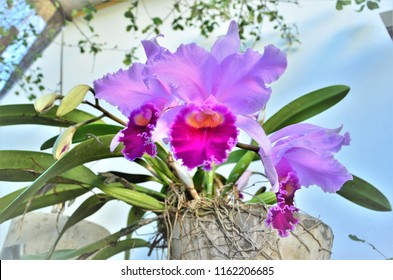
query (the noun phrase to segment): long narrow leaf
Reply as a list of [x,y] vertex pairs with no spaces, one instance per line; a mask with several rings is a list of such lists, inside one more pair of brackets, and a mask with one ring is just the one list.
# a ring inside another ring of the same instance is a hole
[[104,260],[109,258],[119,253],[132,249],[145,247],[149,247],[150,245],[151,244],[147,241],[142,239],[128,239],[121,241],[100,250],[92,259],[95,260]]
[[[133,206],[130,210],[127,219],[127,225],[129,225],[135,223],[136,223],[142,219],[146,212],[145,210]],[[130,249],[132,248],[129,248],[123,251],[125,251],[125,260],[130,259]],[[126,240],[130,240],[132,236],[133,232],[130,232],[130,233],[126,235]]]
[[286,105],[264,123],[263,127],[266,133],[269,134],[288,125],[298,123],[316,115],[328,109],[339,102],[346,96],[350,89],[348,86],[342,85],[334,85],[317,90],[300,97]]
[[[95,117],[94,115],[85,112],[77,109],[59,118],[56,117],[57,106],[55,106],[49,111],[43,114],[40,114],[35,111],[33,104],[19,104],[15,105],[6,105],[0,106],[0,126],[12,125],[25,124],[32,124],[65,127],[91,119]],[[105,123],[101,120],[99,120],[94,123]]]
[[[20,182],[36,180],[42,173],[56,162],[51,154],[29,151],[6,150],[4,151],[0,151],[0,180],[5,181]],[[98,177],[89,169],[81,165],[73,169],[57,175],[46,182],[63,183],[73,183],[94,184]]]
[[226,182],[226,186],[228,184],[234,184],[241,176],[246,170],[249,166],[252,161],[253,160],[256,153],[252,151],[247,151],[237,162],[235,166],[231,171]]
[[103,192],[112,197],[120,200],[131,205],[147,210],[155,211],[159,212],[164,210],[165,208],[163,203],[156,199],[151,196],[145,194],[138,191],[116,186],[116,184],[111,184],[109,185],[100,185],[99,187]]
[[354,203],[369,209],[379,211],[392,211],[391,205],[387,198],[375,187],[369,183],[362,179],[354,175],[353,176],[353,180],[346,182],[344,186],[336,193]]
[[[91,187],[75,185],[63,184],[52,185],[52,188],[45,193],[38,195],[30,200],[26,201],[19,206],[12,214],[8,219],[11,219],[24,213],[32,211],[38,209],[72,200],[88,192]],[[3,211],[4,207],[8,205],[20,195],[26,188],[22,188],[5,196],[0,198],[0,211]]]
[[51,166],[39,177],[34,181],[32,185],[23,192],[0,213],[0,222],[8,219],[17,208],[25,201],[34,195],[43,186],[51,179],[75,167],[85,163],[100,159],[121,156],[120,147],[112,153],[109,149],[110,143],[115,135],[105,135],[107,136],[102,136],[97,139],[90,139],[78,145],[72,149],[59,160],[57,161]]

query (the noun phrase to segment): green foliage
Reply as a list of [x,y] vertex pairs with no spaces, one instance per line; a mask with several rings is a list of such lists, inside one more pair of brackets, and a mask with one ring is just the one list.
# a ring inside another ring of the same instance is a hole
[[336,193],[354,203],[369,209],[379,211],[392,211],[391,205],[388,200],[379,190],[369,183],[362,179],[354,175],[353,176],[353,180],[346,182],[343,187]]
[[314,91],[299,98],[287,104],[269,119],[265,123],[263,127],[267,134],[269,134],[286,126],[297,123],[312,117],[328,109],[343,99],[348,93],[350,89],[349,87],[342,85],[334,85],[336,86],[331,86]]
[[[379,6],[380,0],[354,0],[355,5],[356,4],[358,8],[356,11],[360,12],[364,10],[365,6],[366,7],[370,10],[374,10],[379,8]],[[348,6],[352,4],[353,2],[352,0],[337,0],[336,5],[336,9],[339,10],[343,10],[345,6]]]
[[[85,111],[75,110],[59,118],[55,116],[57,111],[58,106],[55,106],[49,111],[43,114],[40,114],[36,112],[33,104],[16,104],[14,105],[6,105],[0,106],[0,126],[10,125],[27,124],[45,125],[54,126],[65,127],[89,120],[95,117],[92,114],[84,112]],[[101,120],[96,120],[95,123],[105,123]]]

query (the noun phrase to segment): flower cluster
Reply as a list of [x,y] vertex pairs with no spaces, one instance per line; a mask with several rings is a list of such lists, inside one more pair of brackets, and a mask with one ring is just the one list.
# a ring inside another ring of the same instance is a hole
[[334,159],[332,153],[349,144],[349,134],[339,135],[340,129],[330,130],[307,124],[295,124],[279,130],[269,137],[257,121],[254,114],[265,108],[272,91],[268,85],[278,79],[285,71],[287,64],[286,55],[273,45],[265,46],[263,54],[250,49],[240,53],[240,41],[237,23],[233,21],[229,26],[227,34],[216,41],[210,52],[194,43],[182,45],[173,53],[159,45],[156,39],[142,42],[147,58],[146,64],[135,63],[128,69],[109,74],[94,82],[96,97],[103,99],[116,106],[128,119],[127,126],[116,135],[110,148],[114,149],[120,142],[124,144],[123,154],[127,159],[132,160],[142,157],[144,153],[154,156],[156,152],[155,142],[162,140],[170,144],[174,157],[188,168],[202,167],[209,171],[213,166],[224,162],[237,143],[239,129],[245,132],[259,144],[259,152],[266,174],[277,197],[278,204],[271,208],[267,222],[277,229],[281,236],[285,236],[297,221],[292,214],[298,210],[294,205],[294,194],[301,186],[318,185],[325,191],[334,192],[341,188],[344,182],[352,178],[346,169]]

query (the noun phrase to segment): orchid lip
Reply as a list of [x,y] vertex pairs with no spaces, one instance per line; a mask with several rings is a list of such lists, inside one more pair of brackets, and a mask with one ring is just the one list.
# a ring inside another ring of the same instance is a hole
[[191,112],[187,117],[186,115],[186,120],[187,124],[195,128],[214,128],[220,125],[224,122],[224,117],[221,113],[213,111],[214,110],[208,109],[204,109],[203,111],[195,112]]
[[148,109],[146,109],[146,111],[140,113],[135,115],[134,117],[134,121],[136,125],[141,126],[146,126],[149,124],[153,114],[152,110]]

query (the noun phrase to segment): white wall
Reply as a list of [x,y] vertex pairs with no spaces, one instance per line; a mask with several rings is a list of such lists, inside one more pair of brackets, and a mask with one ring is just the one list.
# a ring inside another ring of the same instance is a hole
[[[291,100],[316,89],[335,84],[345,84],[351,87],[349,95],[341,102],[328,111],[309,120],[312,123],[331,128],[344,124],[344,130],[351,133],[352,145],[344,148],[337,157],[351,172],[374,184],[393,202],[393,192],[391,176],[393,169],[393,150],[392,146],[393,132],[393,84],[391,74],[393,70],[393,44],[377,12],[393,9],[393,3],[389,0],[382,0],[381,9],[376,12],[365,11],[361,13],[355,13],[351,7],[340,12],[335,11],[333,1],[300,1],[300,7],[282,3],[282,10],[288,22],[296,22],[299,29],[301,43],[295,51],[288,52],[288,69],[282,78],[273,85],[273,94],[267,109],[268,117]],[[349,240],[348,234],[354,234],[373,244],[388,257],[393,257],[393,245],[391,241],[393,228],[393,212],[374,212],[353,204],[336,195],[326,194],[316,187],[298,191],[297,198],[297,207],[312,215],[319,217],[333,228],[335,238],[332,259],[381,259],[380,255],[366,245]],[[106,73],[115,71],[122,66],[123,53],[116,51],[108,51],[97,56],[95,60],[88,56],[82,56],[76,48],[65,48],[64,59],[64,91],[79,83],[89,83]],[[56,128],[31,126],[0,127],[0,149],[38,149],[41,143],[58,132]],[[134,39],[131,34],[124,31],[125,21],[122,15],[127,4],[120,4],[99,12],[94,25],[102,40],[125,49]],[[88,218],[105,226],[113,233],[125,225],[128,207],[121,202],[112,202],[105,206],[100,213]],[[59,75],[59,37],[46,51],[43,58],[37,63],[43,67],[47,85],[51,88],[55,88]],[[197,32],[163,32],[166,36],[159,42],[173,51],[179,43],[196,41],[209,48],[214,39],[206,40],[197,36]],[[135,166],[123,159],[110,160],[88,165],[99,172],[114,168],[125,171]],[[282,40],[269,28],[264,35],[263,44],[273,43],[282,47]],[[65,42],[76,43],[80,36],[73,26],[64,29]],[[1,104],[18,103],[26,103],[26,99],[17,97],[10,92]],[[4,195],[15,189],[16,183],[1,182],[0,195]],[[9,222],[0,225],[0,244],[4,240]],[[163,11],[162,5],[163,1],[149,1],[157,12]],[[146,258],[146,250],[137,250],[135,258]],[[79,200],[64,212],[69,215],[81,201]],[[223,34],[227,28],[224,24],[219,34]],[[262,43],[258,48],[262,49]]]

